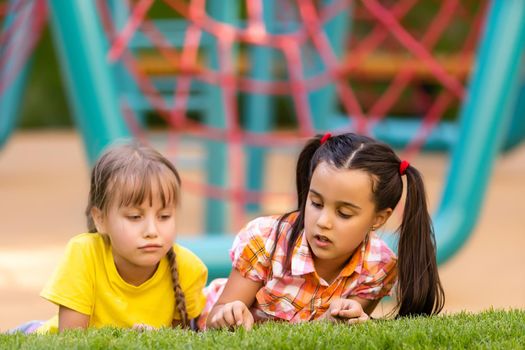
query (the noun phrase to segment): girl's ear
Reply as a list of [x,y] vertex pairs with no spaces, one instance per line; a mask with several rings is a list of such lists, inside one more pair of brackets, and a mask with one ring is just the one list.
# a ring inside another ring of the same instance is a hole
[[391,215],[393,211],[391,208],[387,208],[376,213],[374,218],[373,225],[373,229],[376,230],[380,228],[383,224],[385,224]]
[[91,210],[91,215],[98,233],[105,233],[106,231],[104,221],[104,217],[103,213],[100,209],[96,207],[92,207]]

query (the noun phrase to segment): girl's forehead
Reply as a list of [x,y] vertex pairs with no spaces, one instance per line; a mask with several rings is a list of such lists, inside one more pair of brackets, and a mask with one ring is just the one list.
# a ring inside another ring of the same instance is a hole
[[164,200],[159,196],[147,196],[141,203],[138,201],[133,201],[117,200],[113,202],[112,209],[143,209],[152,208],[156,209],[169,208],[175,208],[177,205],[177,201],[173,200],[168,201]]
[[369,202],[372,197],[372,180],[370,175],[365,171],[357,169],[340,169],[326,162],[321,162],[314,170],[310,184],[310,189],[326,198],[336,201],[350,201]]
[[140,177],[136,176],[132,177],[122,178],[114,183],[113,194],[113,204],[119,207],[128,207],[155,206],[159,203],[163,206],[167,206],[176,205],[178,198],[179,188],[178,183],[175,177],[163,176],[150,176]]

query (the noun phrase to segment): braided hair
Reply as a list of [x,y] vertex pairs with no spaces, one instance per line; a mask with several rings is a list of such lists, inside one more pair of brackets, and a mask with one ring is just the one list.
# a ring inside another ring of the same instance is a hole
[[[179,280],[179,276],[176,261],[176,255],[172,246],[167,253],[168,262],[170,267],[174,293],[175,297],[175,307],[179,314],[182,328],[189,328],[189,322],[184,293],[181,288]],[[174,318],[172,326],[175,326],[176,319]]]

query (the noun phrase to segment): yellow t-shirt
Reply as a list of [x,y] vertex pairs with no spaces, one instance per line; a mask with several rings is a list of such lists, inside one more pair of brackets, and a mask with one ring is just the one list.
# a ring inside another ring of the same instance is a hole
[[[100,233],[85,233],[73,237],[68,243],[64,257],[40,295],[51,302],[90,316],[89,327],[113,326],[127,328],[137,324],[145,324],[155,327],[170,326],[173,318],[180,319],[175,307],[175,300],[170,269],[167,258],[162,259],[155,273],[149,280],[138,286],[131,285],[123,280],[116,269],[110,244]],[[181,246],[174,244],[180,284],[185,296],[187,312],[190,319],[195,318],[200,314],[205,304],[203,289],[207,280],[207,269],[203,262],[191,251]],[[38,333],[56,332],[58,328],[58,316],[55,316],[38,329]]]

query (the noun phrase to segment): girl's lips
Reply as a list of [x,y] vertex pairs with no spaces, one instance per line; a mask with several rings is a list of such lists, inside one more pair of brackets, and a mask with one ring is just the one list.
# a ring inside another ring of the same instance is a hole
[[139,249],[143,251],[155,251],[163,247],[159,244],[148,244],[146,245],[140,246]]
[[327,247],[333,243],[327,238],[328,237],[321,235],[318,234],[314,235],[314,241],[317,246],[321,248]]

